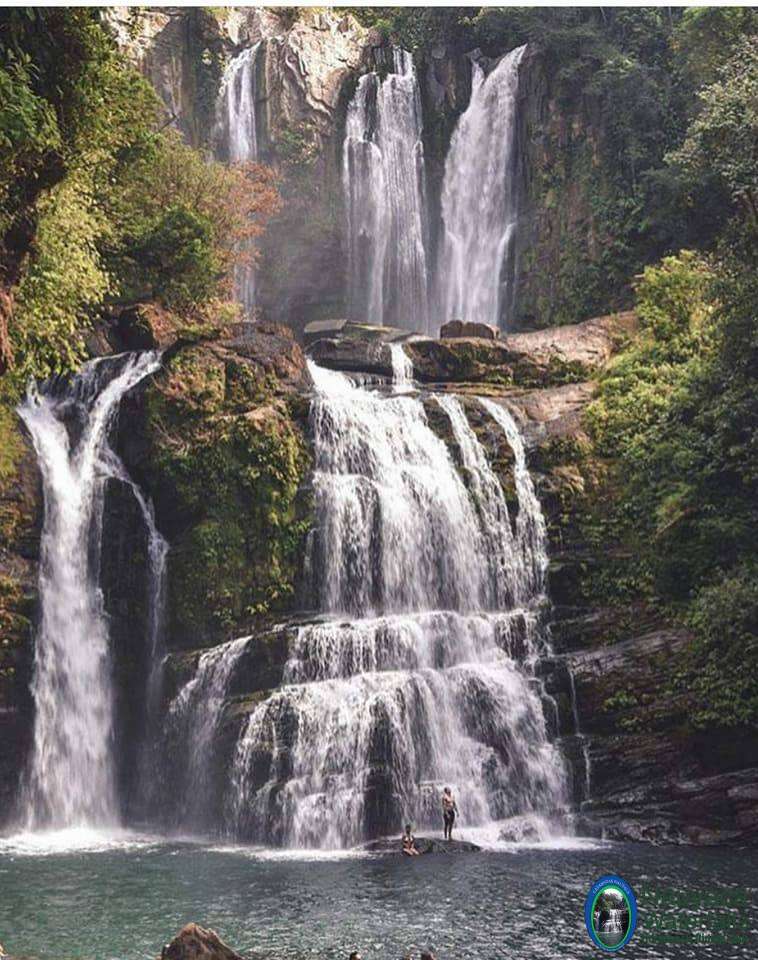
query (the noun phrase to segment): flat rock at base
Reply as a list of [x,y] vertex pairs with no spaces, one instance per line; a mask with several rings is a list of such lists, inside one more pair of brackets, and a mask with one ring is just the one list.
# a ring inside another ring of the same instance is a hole
[[205,929],[194,923],[186,925],[172,941],[163,948],[160,960],[243,960],[243,958],[224,943],[213,930]]
[[[468,841],[446,840],[435,838],[416,837],[415,844],[421,854],[436,853],[443,853],[447,854],[477,852],[482,849],[475,844]],[[366,843],[362,848],[368,852],[377,853],[402,855],[402,847],[401,838],[383,838]]]

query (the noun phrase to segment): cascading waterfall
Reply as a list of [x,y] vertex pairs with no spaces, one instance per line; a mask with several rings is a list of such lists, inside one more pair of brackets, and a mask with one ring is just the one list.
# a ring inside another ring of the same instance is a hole
[[512,315],[515,292],[515,238],[518,214],[518,191],[514,176],[516,116],[519,67],[526,47],[522,46],[505,55],[487,76],[479,64],[472,62],[472,86],[471,99],[454,132],[446,160],[441,203],[443,234],[437,276],[437,297],[442,320],[459,319],[506,327]]
[[618,908],[612,908],[608,911],[609,915],[608,919],[604,920],[602,926],[602,932],[619,933],[623,932],[622,923],[622,910]]
[[[259,41],[252,47],[245,50],[229,62],[224,73],[216,106],[216,125],[215,132],[216,152],[220,158],[230,163],[243,163],[258,160],[258,142],[256,108],[257,94],[257,58],[262,45]],[[234,272],[234,290],[236,299],[242,304],[247,313],[251,313],[256,301],[256,279],[254,265],[247,263],[236,264]]]
[[221,720],[224,702],[234,669],[250,638],[242,637],[211,649],[201,655],[193,676],[181,689],[169,705],[164,726],[164,747],[174,753],[173,762],[179,761],[182,783],[175,785],[174,793],[179,799],[177,817],[182,826],[196,828],[210,827],[209,809],[211,801],[213,747]]
[[108,476],[123,478],[114,465],[120,463],[108,446],[108,433],[124,395],[160,366],[160,354],[148,352],[88,363],[65,387],[55,383],[39,389],[32,385],[19,412],[31,434],[42,474],[45,506],[39,581],[41,615],[36,638],[34,679],[32,689],[35,706],[34,734],[31,757],[22,796],[27,827],[104,826],[118,822],[112,751],[113,697],[107,619],[98,582],[104,481]]
[[428,328],[427,278],[427,220],[424,157],[421,137],[422,121],[419,87],[411,55],[404,50],[393,49],[393,70],[382,80],[376,72],[363,76],[348,108],[343,156],[343,182],[346,201],[350,314],[357,320],[426,332]]
[[237,744],[228,814],[230,831],[245,838],[301,846],[342,846],[357,843],[367,835],[396,830],[404,817],[425,826],[438,824],[441,786],[454,788],[465,825],[479,825],[518,815],[548,816],[565,805],[566,779],[561,757],[549,740],[532,666],[545,647],[539,627],[544,551],[544,527],[535,493],[517,480],[518,515],[513,526],[504,512],[494,533],[487,529],[490,515],[505,506],[475,435],[464,430],[457,399],[441,399],[457,434],[464,435],[471,471],[479,471],[480,494],[487,502],[480,517],[443,441],[430,429],[421,400],[410,396],[390,396],[358,388],[346,377],[309,364],[316,388],[311,414],[315,446],[314,498],[317,519],[308,564],[325,621],[300,627],[290,649],[282,686],[252,711]]

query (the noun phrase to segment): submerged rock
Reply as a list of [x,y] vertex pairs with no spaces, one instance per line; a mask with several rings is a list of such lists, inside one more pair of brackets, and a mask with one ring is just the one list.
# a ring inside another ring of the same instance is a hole
[[[446,840],[435,838],[416,837],[416,847],[421,854],[436,853],[452,854],[459,853],[479,852],[481,848],[472,842],[455,840]],[[367,843],[363,846],[364,850],[374,853],[402,855],[401,838],[382,838]]]
[[200,927],[195,923],[188,923],[171,942],[164,947],[161,953],[161,960],[242,960],[241,956],[224,943],[214,931]]

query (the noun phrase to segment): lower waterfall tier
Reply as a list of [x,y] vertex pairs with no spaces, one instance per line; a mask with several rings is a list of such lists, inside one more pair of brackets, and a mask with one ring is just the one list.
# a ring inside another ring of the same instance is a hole
[[[518,610],[507,614],[464,615],[443,611],[341,622],[317,622],[292,629],[280,688],[253,698],[234,695],[256,638],[241,638],[202,654],[194,675],[180,690],[169,707],[162,747],[167,768],[175,770],[176,823],[212,833],[222,822],[224,832],[238,839],[300,847],[346,847],[370,837],[396,832],[406,820],[423,829],[439,827],[441,790],[450,785],[458,802],[461,825],[472,827],[515,816],[527,817],[543,834],[567,804],[567,781],[559,750],[550,740],[546,717],[552,707],[533,671],[541,649],[538,612]],[[230,723],[236,731],[219,767],[219,742],[227,738]]]

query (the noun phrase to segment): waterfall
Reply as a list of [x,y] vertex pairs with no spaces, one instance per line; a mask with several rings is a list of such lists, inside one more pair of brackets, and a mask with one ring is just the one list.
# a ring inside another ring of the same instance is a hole
[[540,595],[544,593],[545,577],[548,565],[547,548],[547,533],[544,518],[527,465],[526,453],[520,432],[513,417],[505,407],[489,399],[481,398],[480,403],[504,431],[514,457],[514,477],[519,507],[516,524],[518,537],[524,552],[526,565],[530,568],[527,575],[534,591]]
[[608,918],[602,922],[602,932],[617,933],[623,933],[622,920],[622,909],[618,908],[610,908],[608,911]]
[[45,507],[41,546],[39,589],[41,613],[37,630],[32,690],[35,707],[34,733],[30,764],[22,793],[28,827],[114,824],[118,820],[112,752],[113,696],[107,619],[98,582],[104,479],[113,475],[116,458],[108,446],[108,434],[124,394],[160,366],[160,354],[148,352],[88,363],[68,385],[55,382],[39,389],[32,384],[19,412],[31,434],[42,475]]
[[[234,164],[258,160],[258,144],[256,108],[257,96],[256,74],[258,55],[262,45],[259,41],[254,46],[243,51],[229,62],[224,73],[216,105],[216,119],[215,132],[216,151],[220,158]],[[247,263],[236,264],[234,272],[234,296],[241,304],[249,315],[256,303],[256,281],[254,265]]]
[[398,343],[391,343],[389,346],[391,358],[392,372],[392,382],[395,393],[401,393],[408,392],[413,386],[413,363],[403,349],[402,345]]
[[167,757],[169,763],[179,764],[179,782],[173,785],[172,792],[178,800],[178,819],[184,827],[202,828],[209,825],[213,775],[213,751],[222,716],[224,703],[235,666],[246,648],[250,637],[242,637],[211,649],[200,656],[193,676],[180,690],[169,706],[164,727],[164,749],[174,755]]
[[514,175],[516,160],[514,146],[515,140],[519,66],[526,48],[522,46],[505,55],[487,76],[479,64],[472,63],[472,91],[469,106],[461,117],[452,138],[445,166],[441,204],[444,229],[439,262],[437,289],[442,322],[459,319],[506,327],[512,316],[515,292],[515,240],[518,212],[518,191]]
[[427,224],[424,158],[421,137],[422,121],[419,87],[411,55],[404,50],[393,49],[393,71],[383,79],[375,72],[362,77],[347,111],[346,132],[343,153],[343,179],[347,218],[348,268],[348,291],[350,315],[356,320],[425,332],[428,328],[426,241]]
[[[517,481],[518,518],[506,536],[504,513],[495,532],[488,529],[490,513],[502,507],[502,490],[486,489],[497,480],[484,469],[485,457],[473,432],[466,436],[470,461],[489,500],[480,515],[445,444],[430,428],[421,399],[383,394],[355,387],[347,377],[309,364],[316,390],[310,409],[315,448],[314,493],[316,525],[309,547],[314,590],[326,620],[300,627],[290,647],[282,686],[253,709],[237,743],[227,815],[231,831],[244,838],[302,846],[346,846],[375,833],[396,831],[405,818],[421,826],[439,826],[440,791],[445,784],[454,788],[464,825],[482,825],[505,817],[531,815],[539,822],[565,805],[566,778],[560,755],[549,739],[532,665],[545,647],[539,624],[541,558],[523,563],[520,553],[542,549],[534,490]],[[443,401],[454,429],[461,430],[458,401]],[[492,584],[507,581],[510,603],[503,602]],[[497,419],[512,442],[506,411]]]

